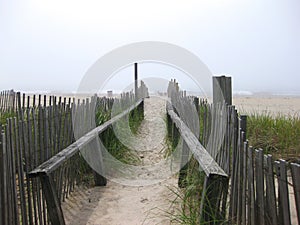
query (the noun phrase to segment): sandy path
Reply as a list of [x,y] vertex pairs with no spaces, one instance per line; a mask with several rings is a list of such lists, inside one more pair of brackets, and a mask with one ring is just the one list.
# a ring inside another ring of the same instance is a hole
[[[67,224],[112,225],[169,224],[171,223],[167,213],[173,214],[176,206],[171,203],[175,197],[170,188],[174,189],[177,185],[177,178],[174,176],[156,184],[145,186],[126,186],[115,182],[109,181],[106,187],[96,187],[89,189],[82,189],[74,193],[68,202],[63,204],[63,209]],[[165,101],[158,98],[145,99],[145,119],[139,129],[137,137],[137,143],[136,149],[141,158],[141,165],[149,166],[164,160],[163,155],[166,148],[165,141],[166,129],[164,120],[165,114]],[[140,174],[142,178],[148,176],[147,171],[144,172],[147,174]]]

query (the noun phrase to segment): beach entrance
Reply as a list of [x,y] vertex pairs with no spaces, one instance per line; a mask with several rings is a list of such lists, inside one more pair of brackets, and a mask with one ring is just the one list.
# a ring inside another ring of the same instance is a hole
[[256,150],[249,146],[247,139],[247,116],[239,114],[231,102],[231,77],[213,77],[214,94],[212,103],[195,96],[188,96],[185,91],[179,90],[176,80],[170,81],[167,96],[148,96],[146,84],[136,87],[135,93],[141,94],[125,93],[119,98],[99,97],[95,95],[78,100],[66,97],[44,96],[27,96],[11,91],[2,93],[0,104],[2,112],[10,113],[15,116],[7,120],[7,126],[1,126],[0,154],[1,166],[0,180],[1,224],[171,224],[186,224],[192,217],[191,212],[196,212],[194,220],[199,223],[219,224],[225,222],[236,224],[292,224],[299,222],[299,164],[280,160],[274,162],[271,155],[264,155],[261,149]]

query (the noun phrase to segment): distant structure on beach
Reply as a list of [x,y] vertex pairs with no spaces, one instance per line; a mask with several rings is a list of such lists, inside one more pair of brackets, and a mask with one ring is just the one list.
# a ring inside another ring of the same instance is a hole
[[113,97],[113,91],[111,90],[109,91],[107,91],[107,97]]

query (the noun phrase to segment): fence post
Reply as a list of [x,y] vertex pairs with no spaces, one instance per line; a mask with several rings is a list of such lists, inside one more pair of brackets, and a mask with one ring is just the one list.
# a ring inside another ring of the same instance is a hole
[[199,98],[198,97],[194,97],[194,102],[198,115],[199,115],[200,106],[199,103]]
[[240,118],[240,130],[244,132],[244,137],[243,141],[246,141],[247,124],[247,115],[241,115]]
[[64,218],[59,199],[58,198],[57,191],[55,190],[55,186],[52,179],[51,175],[45,174],[40,174],[39,176],[42,186],[43,193],[45,197],[47,205],[47,209],[50,218],[51,224],[60,225],[65,225],[65,223]]
[[213,79],[213,102],[214,104],[218,103],[222,103],[225,101],[226,104],[231,105],[232,105],[232,86],[231,77],[221,76],[218,77],[214,76]]
[[255,200],[257,217],[256,223],[259,224],[264,225],[265,223],[265,199],[264,190],[265,185],[264,184],[264,160],[263,151],[264,150],[260,149],[259,150],[255,150],[255,180],[256,188],[255,186],[256,194],[256,202]]
[[[221,194],[222,195],[227,187],[228,182],[228,178],[215,174],[209,174],[211,175],[205,177],[202,194],[201,200],[200,211],[200,223],[202,222],[206,224],[213,224],[226,221],[225,220],[225,216],[227,216],[221,212],[223,211],[220,211],[220,201],[222,198]],[[219,221],[217,222],[214,221]]]
[[137,100],[139,97],[137,91],[138,93],[138,63],[134,63],[134,86],[135,84],[134,89],[135,99]]

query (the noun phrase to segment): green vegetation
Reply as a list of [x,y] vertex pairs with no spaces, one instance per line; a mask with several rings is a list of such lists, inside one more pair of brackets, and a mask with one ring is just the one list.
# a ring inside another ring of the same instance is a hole
[[[199,224],[200,214],[200,206],[202,190],[205,176],[204,172],[199,172],[199,165],[196,159],[192,157],[188,164],[184,167],[186,176],[184,176],[184,180],[182,180],[183,188],[174,188],[170,190],[175,194],[174,205],[179,201],[181,206],[175,214],[167,214],[170,220],[180,224],[189,225],[194,225]],[[170,155],[174,151],[178,144],[180,144],[179,139],[179,133],[177,129],[167,118],[166,120],[168,133],[167,134],[166,141],[169,149],[166,152],[166,157]]]
[[260,115],[256,114],[253,114],[247,117],[247,136],[250,145],[257,149],[259,148],[263,149],[265,154],[272,154],[276,159],[283,158],[289,160],[294,159],[300,155],[300,117],[288,117],[281,115],[273,116],[269,114],[264,114]]
[[118,160],[126,164],[137,165],[139,162],[139,158],[136,152],[132,151],[120,142],[118,138],[116,136],[112,128],[108,128],[107,130],[100,135],[101,139],[102,140],[104,145],[107,149],[110,154]]
[[[104,145],[110,153],[113,156],[117,159],[124,163],[133,165],[137,165],[140,161],[140,160],[137,154],[122,144],[116,136],[112,128],[110,127],[100,135],[101,140],[102,140]],[[144,117],[143,115],[143,111],[139,110],[140,109],[136,109],[129,113],[129,124],[130,128],[135,135]],[[96,124],[99,125],[110,119],[111,113],[110,109],[109,111],[98,111],[96,114]]]
[[9,118],[11,118],[15,116],[16,114],[13,112],[0,112],[0,124],[4,125],[5,123],[6,125],[6,120]]
[[179,133],[178,130],[175,126],[174,128],[175,125],[171,123],[168,114],[164,119],[164,120],[166,124],[167,129],[167,133],[165,139],[166,143],[168,147],[165,152],[164,157],[169,157],[174,151],[177,145],[178,145],[180,135],[179,137]]
[[[132,151],[120,142],[116,136],[112,127],[110,127],[99,135],[104,145],[110,154],[117,159],[126,164],[137,165],[140,161],[140,159],[136,153]],[[92,186],[94,182],[94,174],[92,170],[83,158],[82,156],[77,159],[76,165],[80,166],[79,172],[79,176],[80,182],[88,186]],[[134,134],[136,133],[143,119],[143,112],[136,109],[129,114],[129,122],[130,128]],[[96,125],[98,126],[102,124],[111,119],[111,109],[105,109],[101,104],[96,112]]]
[[193,157],[189,163],[188,163],[186,172],[186,176],[183,182],[186,187],[173,191],[179,201],[180,200],[180,206],[178,213],[171,217],[171,220],[175,221],[181,224],[188,225],[194,225],[199,224],[200,216],[200,206],[203,184],[205,176],[204,172],[199,172],[199,165],[197,161]]
[[138,129],[141,124],[142,120],[143,122],[144,116],[143,112],[142,112],[137,108],[135,109],[134,110],[130,112],[129,119],[129,125],[131,130],[133,134],[137,134]]

